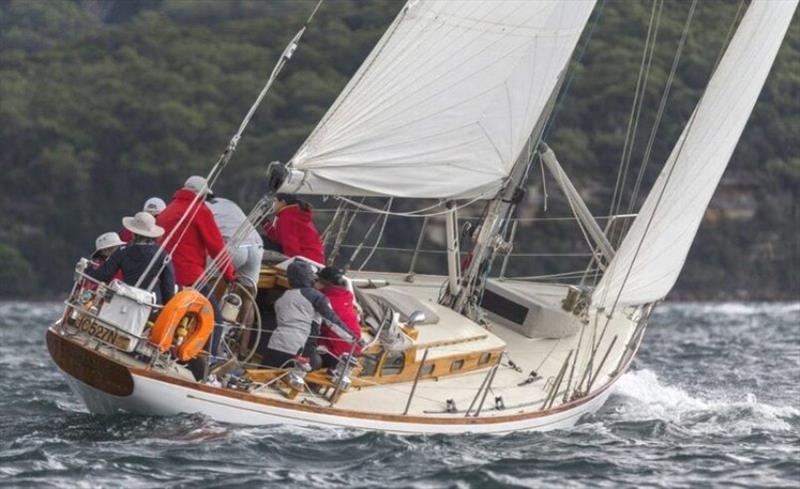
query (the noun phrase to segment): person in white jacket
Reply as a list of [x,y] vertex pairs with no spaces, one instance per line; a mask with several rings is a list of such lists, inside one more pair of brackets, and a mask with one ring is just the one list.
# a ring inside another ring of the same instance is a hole
[[205,203],[211,211],[218,227],[225,242],[229,244],[241,226],[244,225],[243,234],[238,234],[243,238],[234,246],[230,247],[229,251],[232,263],[240,282],[252,290],[256,289],[260,272],[263,252],[263,240],[254,227],[247,221],[247,217],[240,207],[234,202],[228,199],[209,194]]

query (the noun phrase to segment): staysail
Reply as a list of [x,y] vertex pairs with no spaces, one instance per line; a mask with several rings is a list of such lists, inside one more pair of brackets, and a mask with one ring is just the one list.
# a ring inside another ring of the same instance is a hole
[[566,67],[596,0],[508,0],[501,2],[489,0],[410,0],[289,164],[292,171],[281,191],[311,194],[366,195],[418,198],[459,198],[490,197],[499,190],[521,152]]
[[593,294],[592,302],[599,307],[649,303],[665,297],[677,280],[708,204],[733,152],[766,79],[787,30],[798,0],[754,0],[749,7],[710,81],[706,90],[624,240]]

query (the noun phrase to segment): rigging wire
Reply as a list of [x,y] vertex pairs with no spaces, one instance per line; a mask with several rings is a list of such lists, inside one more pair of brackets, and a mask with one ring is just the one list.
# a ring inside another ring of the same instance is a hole
[[[445,205],[445,200],[441,201],[436,204],[413,211],[404,212],[392,211],[387,208],[383,209],[378,208],[359,202],[353,200],[343,196],[335,196],[334,198],[345,202],[357,208],[376,214],[384,214],[401,217],[434,217],[446,214],[453,209],[445,209],[441,211],[426,213],[425,211],[438,208]],[[469,206],[478,201],[491,197],[495,191],[490,192],[486,191],[485,192],[453,208],[456,209],[461,209]]]
[[199,289],[210,283],[211,278],[216,277],[212,290],[217,286],[222,277],[221,271],[230,264],[232,265],[232,250],[239,248],[249,236],[251,232],[258,232],[255,231],[272,212],[272,208],[269,204],[266,199],[262,198],[251,211],[243,222],[239,226],[225,245],[225,251],[219,254],[208,263],[204,272],[193,285],[194,288]]
[[[621,297],[625,285],[632,271],[633,267],[645,240],[675,168],[688,138],[684,138],[677,150],[676,158],[673,161],[666,175],[664,183],[659,193],[654,206],[641,237],[638,243],[629,267],[617,293],[608,321],[616,308]],[[740,0],[738,7],[727,33],[726,38],[717,56],[711,72],[712,79],[732,39],[744,4],[744,0]],[[689,133],[694,123],[697,111],[695,110],[692,114],[686,126],[685,133]],[[700,106],[708,90],[708,85],[697,103],[697,107]],[[690,15],[693,13],[697,0],[693,0],[692,7],[690,11]]]
[[[645,171],[649,163],[656,136],[660,127],[677,70],[679,63],[688,35],[688,27],[693,17],[696,4],[696,1],[693,1],[687,20],[686,30],[682,34],[661,98],[654,123],[651,129],[650,135],[639,168],[633,191],[629,200],[627,208],[628,213],[632,212],[638,198]],[[623,235],[628,226],[624,225],[621,227]]]
[[[363,248],[365,241],[371,236],[374,229],[377,224],[381,219],[382,216],[385,216],[384,221],[385,226],[385,219],[388,218],[388,214],[381,213],[377,215],[375,220],[372,223],[365,234],[364,237],[353,252],[350,257],[347,261],[344,266],[344,270],[348,270],[350,266],[354,261]],[[392,198],[387,203],[386,208],[383,210],[388,211],[392,203]],[[376,244],[377,247],[377,241]]]
[[[374,254],[383,237],[385,229],[389,216],[388,212],[384,216],[379,233],[375,241],[373,246],[368,255],[363,261],[357,271],[362,271]],[[387,210],[391,210],[391,207],[393,203],[393,198],[390,198],[387,204]]]
[[[609,210],[610,215],[618,213],[620,209],[628,171],[636,138],[642,108],[648,84],[650,72],[654,55],[663,7],[663,0],[654,0],[651,12],[646,41],[644,47],[628,124],[615,186]],[[614,238],[615,231],[621,227],[613,223],[608,231],[609,240],[612,244],[619,245],[618,240]]]
[[299,31],[294,36],[284,50],[261,91],[242,121],[237,131],[231,139],[227,147],[206,176],[207,185],[197,193],[191,202],[188,209],[180,218],[175,226],[162,241],[157,251],[135,285],[138,288],[166,252],[167,257],[161,261],[158,271],[147,289],[152,290],[163,270],[169,264],[171,257],[171,251],[167,251],[167,247],[179,229],[181,230],[177,243],[182,240],[189,227],[188,223],[192,222],[196,216],[206,196],[227,165],[235,150],[241,137],[253,116],[272,86],[278,75],[291,58],[298,46],[302,36],[324,0],[319,0]]
[[[542,135],[541,140],[545,140],[549,134],[549,132],[557,115],[570,88],[575,76],[575,70],[572,70],[557,101],[553,112],[545,125]],[[576,59],[575,63],[581,62],[598,24],[603,15],[607,0],[602,0],[601,5],[597,8],[595,17],[589,31]]]
[[[334,264],[339,253],[343,245],[343,243],[353,223],[358,215],[356,209],[349,209],[345,207],[342,218],[339,225],[330,254],[328,256],[328,264]],[[362,203],[365,198],[362,198]]]
[[321,236],[322,245],[323,249],[327,246],[328,241],[333,230],[339,223],[340,218],[342,218],[342,213],[344,210],[344,203],[340,202],[337,207],[335,211],[333,216],[326,227]]
[[[640,173],[637,178],[637,183],[640,183],[641,173],[645,164],[649,160],[650,150],[654,141],[656,132],[663,116],[667,98],[668,98],[680,58],[686,42],[695,11],[697,0],[692,1],[681,35],[661,99],[648,144],[648,148],[642,161],[642,167],[640,167]],[[610,321],[610,317],[615,310],[622,293],[625,284],[633,268],[633,265],[649,228],[661,197],[675,166],[674,161],[663,187],[659,196],[654,212],[651,215],[641,239],[637,247],[632,261],[626,272],[623,283],[618,292],[607,321]],[[609,291],[607,287],[603,295],[602,301],[604,304]],[[613,276],[615,271],[613,267],[609,274],[609,281]],[[694,119],[694,112],[687,126],[690,127]]]
[[[667,172],[665,177],[663,186],[660,190],[654,205],[653,210],[648,219],[641,237],[638,242],[629,266],[618,290],[610,312],[606,316],[606,322],[597,344],[593,346],[595,352],[599,347],[606,329],[617,307],[626,283],[629,278],[654,219],[661,202],[684,148],[688,138],[684,138],[677,148],[677,154]],[[713,67],[711,77],[712,79],[729,45],[735,31],[735,26],[744,3],[745,1],[741,0],[739,6],[730,26],[727,37],[722,46]],[[695,108],[686,126],[685,133],[689,133],[696,119],[697,112]],[[700,106],[708,91],[708,85],[697,103],[697,107]],[[690,16],[693,11],[697,1],[698,0],[694,0],[690,12]],[[607,289],[603,299],[604,303],[609,291]]]
[[[670,166],[665,178],[664,184],[660,190],[652,212],[649,217],[641,237],[637,245],[630,263],[617,293],[610,311],[606,316],[603,330],[596,344],[592,338],[592,355],[598,350],[600,343],[618,305],[623,291],[644,242],[670,180],[680,155],[683,150],[686,141],[685,139],[679,144],[677,156]],[[679,57],[685,43],[697,2],[697,0],[693,0],[684,28],[675,58]],[[712,77],[733,35],[733,28],[736,23],[742,4],[741,2],[729,30],[727,38],[722,47],[712,71]],[[685,132],[690,131],[695,120],[696,110],[688,121]],[[606,301],[610,288],[606,288],[602,300],[602,304]],[[698,103],[698,107],[707,93],[707,87]],[[584,377],[592,367],[590,363],[586,367]],[[674,72],[677,62],[674,62],[671,76]],[[609,277],[613,276],[614,271],[612,268]],[[670,76],[667,83],[671,83],[672,77]],[[595,330],[597,317],[595,316]]]
[[[540,136],[535,146],[531,144],[534,134],[529,138],[528,145],[529,156],[523,177],[519,183],[520,187],[529,185],[530,170],[537,154],[536,147],[539,141],[544,141],[547,137],[567,95],[575,76],[575,70],[571,70],[561,92],[557,97],[552,110],[545,123]],[[575,60],[577,64],[582,60],[599,22],[602,17],[607,0],[603,0],[596,12],[595,17]],[[487,259],[488,262],[482,273],[475,275],[468,284],[463,284],[462,287],[473,288],[478,283],[485,283],[491,272],[495,254],[494,249]],[[516,205],[511,205],[503,217],[499,235],[503,236],[507,233],[508,226],[517,207]],[[478,304],[483,300],[483,288],[476,299]]]

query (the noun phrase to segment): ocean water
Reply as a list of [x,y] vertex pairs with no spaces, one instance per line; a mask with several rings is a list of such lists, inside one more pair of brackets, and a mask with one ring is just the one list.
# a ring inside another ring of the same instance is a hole
[[0,487],[325,487],[411,487],[800,487],[800,304],[666,304],[657,309],[633,368],[621,378],[605,407],[572,429],[543,433],[520,433],[504,436],[397,436],[353,431],[222,425],[197,414],[163,418],[121,415],[108,417],[89,414],[68,388],[48,356],[44,342],[45,327],[60,313],[59,304],[0,303]]

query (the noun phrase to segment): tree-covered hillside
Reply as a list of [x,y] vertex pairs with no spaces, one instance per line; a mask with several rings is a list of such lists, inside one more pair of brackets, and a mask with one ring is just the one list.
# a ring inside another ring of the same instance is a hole
[[[280,52],[316,3],[311,1],[209,0],[0,0],[0,175],[3,191],[0,201],[0,296],[32,296],[57,293],[69,285],[74,260],[91,249],[95,235],[118,227],[121,216],[135,212],[150,195],[168,197],[190,173],[205,173],[225,146],[266,79]],[[684,297],[797,298],[800,294],[797,272],[800,261],[800,28],[795,18],[765,88],[699,234],[676,293]],[[247,206],[262,193],[265,164],[274,159],[285,161],[307,136],[403,4],[396,1],[328,0],[316,16],[301,46],[248,129],[218,189]],[[586,51],[574,65],[547,139],[597,215],[608,213],[652,6],[651,0],[610,1],[594,14],[598,21]],[[648,189],[703,89],[739,5],[739,1],[700,0],[643,184]],[[638,167],[688,9],[688,1],[666,1],[632,164]],[[534,172],[526,215],[560,215],[556,188],[548,188],[553,202],[544,214],[538,172]],[[529,246],[565,249],[574,246],[533,227]],[[553,270],[553,263],[544,260],[517,265],[538,273]],[[631,204],[632,180],[624,193],[623,208],[637,207],[646,191]]]

